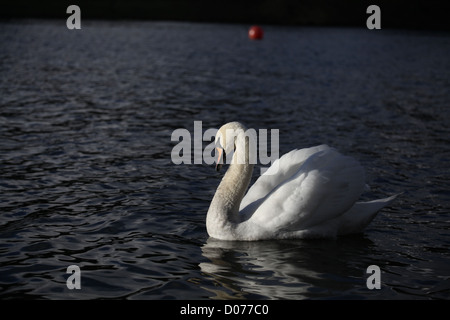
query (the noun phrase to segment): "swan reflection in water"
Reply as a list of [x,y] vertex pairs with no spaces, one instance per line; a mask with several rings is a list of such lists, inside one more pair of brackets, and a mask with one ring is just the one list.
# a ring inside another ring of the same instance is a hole
[[[292,151],[279,158],[247,191],[253,172],[250,150],[250,139],[246,138],[246,127],[238,122],[230,122],[221,127],[215,137],[217,156],[217,169],[222,168],[224,155],[233,153],[233,158],[212,199],[206,218],[206,227],[210,238],[202,248],[203,254],[210,262],[202,262],[199,267],[218,284],[218,288],[204,288],[214,293],[216,298],[253,298],[294,299],[314,297],[342,297],[349,288],[354,292],[355,286],[366,289],[364,274],[367,267],[373,263],[366,260],[372,255],[371,242],[360,235],[348,237],[352,234],[360,234],[382,208],[391,203],[396,196],[364,202],[358,201],[365,188],[364,170],[357,160],[341,155],[338,151],[325,145]],[[342,240],[335,238],[346,235]]]
[[[276,240],[252,242],[232,241],[225,241],[209,238],[202,248],[202,255],[210,261],[199,263],[202,273],[214,281],[214,286],[203,288],[213,294],[210,298],[215,299],[300,299],[340,297],[345,296],[345,291],[352,291],[352,298],[361,298],[367,293],[365,273],[367,267],[374,261],[367,261],[367,256],[374,252],[373,242],[362,235],[353,235],[337,239],[309,240]],[[361,288],[361,297],[355,296],[355,288]]]

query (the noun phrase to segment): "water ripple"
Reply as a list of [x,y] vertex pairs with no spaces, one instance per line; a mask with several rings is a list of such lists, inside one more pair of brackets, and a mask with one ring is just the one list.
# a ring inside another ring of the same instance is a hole
[[[81,33],[68,32],[54,21],[1,22],[0,41],[9,45],[0,47],[0,192],[0,298],[88,299],[445,299],[449,297],[450,201],[449,187],[450,162],[448,102],[450,41],[447,36],[384,31],[376,34],[356,29],[267,27],[267,38],[261,42],[248,42],[244,26],[157,22],[87,22]],[[221,175],[208,165],[174,165],[170,160],[172,130],[179,128],[193,129],[193,121],[203,121],[203,130],[219,127],[224,122],[237,119],[254,128],[280,129],[280,154],[295,148],[327,143],[360,160],[365,167],[371,190],[367,199],[403,192],[394,206],[384,209],[362,236],[322,241],[298,241],[249,243],[219,242],[208,239],[205,228],[205,214]],[[378,264],[382,271],[382,290],[369,291],[365,285],[367,265]],[[81,268],[82,290],[68,290],[66,267],[74,264]]]

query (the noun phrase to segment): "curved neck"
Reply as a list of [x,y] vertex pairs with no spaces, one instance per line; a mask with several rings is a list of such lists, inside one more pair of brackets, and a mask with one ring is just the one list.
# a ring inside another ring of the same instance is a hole
[[[227,171],[217,189],[208,211],[206,222],[208,233],[212,237],[220,239],[225,239],[233,234],[233,230],[240,221],[239,211],[239,207],[250,182],[252,175],[254,165],[249,163],[249,146],[244,135],[239,135],[236,140],[236,148],[230,165]],[[245,151],[244,161],[238,155]]]

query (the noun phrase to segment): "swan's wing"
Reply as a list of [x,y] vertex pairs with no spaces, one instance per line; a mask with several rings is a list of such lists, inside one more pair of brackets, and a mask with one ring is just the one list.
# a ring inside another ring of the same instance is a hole
[[339,235],[349,234],[362,232],[363,229],[371,222],[378,212],[384,207],[388,205],[395,200],[398,195],[395,195],[390,197],[371,201],[367,202],[358,202],[349,210],[344,214],[337,218],[338,226],[338,231],[337,231]]
[[378,212],[380,210],[391,203],[399,195],[395,195],[390,197],[366,202],[358,202],[354,204],[351,209],[336,218],[329,220],[323,223],[304,230],[295,231],[287,237],[301,238],[318,238],[358,233],[362,232],[367,225],[371,222]]
[[[240,211],[255,211],[251,208],[256,208],[255,206],[259,201],[265,197],[277,187],[289,179],[296,173],[297,173],[302,164],[312,155],[320,151],[331,149],[326,145],[320,145],[315,147],[300,149],[301,150],[296,149],[284,154],[281,158],[277,159],[265,173],[259,177],[247,192],[240,205]],[[251,203],[251,207],[246,207]]]
[[364,188],[364,171],[360,164],[353,158],[342,155],[334,149],[329,148],[315,153],[310,156],[301,164],[296,173],[290,178],[275,188],[259,201],[257,208],[249,219],[249,224],[256,224],[260,228],[271,230],[278,230],[282,232],[302,230],[324,223],[341,215],[350,209],[358,199]]

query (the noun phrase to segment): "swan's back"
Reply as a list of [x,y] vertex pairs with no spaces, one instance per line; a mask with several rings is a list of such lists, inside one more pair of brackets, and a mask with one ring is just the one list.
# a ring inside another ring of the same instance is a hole
[[250,189],[241,204],[243,225],[247,233],[256,232],[277,232],[277,237],[281,237],[285,234],[312,229],[335,219],[351,209],[362,193],[365,183],[364,171],[359,162],[349,156],[344,156],[334,149],[324,145],[316,147],[292,151],[286,154],[273,164],[255,183]]
[[317,152],[330,149],[327,145],[321,145],[302,149],[295,149],[285,154],[280,158],[276,160],[266,172],[258,178],[258,179],[251,187],[243,199],[240,206],[240,210],[242,210],[250,204],[264,197],[299,171],[300,166],[311,156]]

